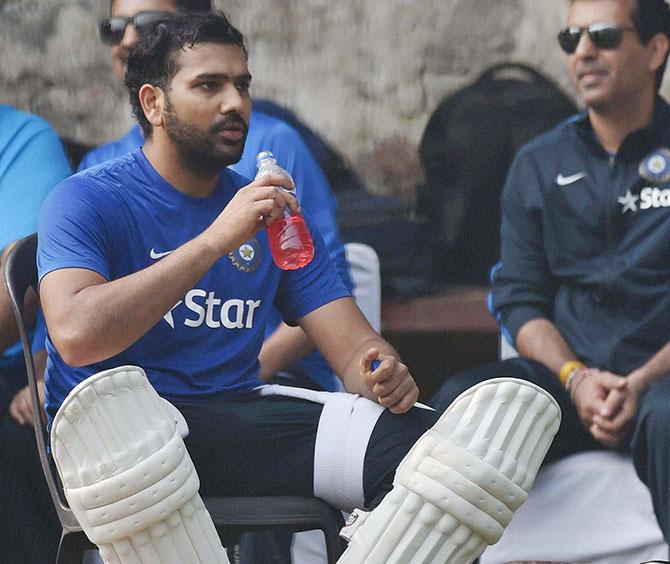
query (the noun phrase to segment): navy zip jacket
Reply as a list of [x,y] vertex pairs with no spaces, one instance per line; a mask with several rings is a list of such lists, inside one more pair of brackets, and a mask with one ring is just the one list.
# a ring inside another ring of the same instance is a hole
[[553,321],[574,352],[585,364],[625,375],[643,364],[670,340],[670,107],[658,97],[651,126],[626,136],[616,156],[608,154],[597,141],[586,113],[576,116],[524,146],[514,160],[502,196],[501,263],[493,269],[490,305],[509,340],[513,343],[521,326],[537,317]]

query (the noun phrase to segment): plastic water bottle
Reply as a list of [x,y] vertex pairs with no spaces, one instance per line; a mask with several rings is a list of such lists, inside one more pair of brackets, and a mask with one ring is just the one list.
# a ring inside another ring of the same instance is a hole
[[[273,260],[278,267],[284,270],[293,270],[306,266],[314,257],[314,247],[312,238],[301,214],[292,211],[288,205],[284,208],[283,216],[272,223],[268,228],[269,243]],[[279,175],[289,179],[294,192],[295,187],[292,177],[285,169],[278,165],[272,153],[268,151],[262,151],[257,156],[258,171],[255,178],[270,174]]]

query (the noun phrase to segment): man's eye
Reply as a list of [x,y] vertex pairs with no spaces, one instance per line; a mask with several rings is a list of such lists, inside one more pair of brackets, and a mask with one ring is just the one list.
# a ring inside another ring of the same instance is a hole
[[202,82],[197,85],[197,87],[202,89],[208,91],[214,90],[216,86],[216,83],[212,81],[208,81],[206,82]]
[[250,88],[250,83],[246,82],[242,82],[244,83],[238,83],[237,85],[237,89],[241,92],[248,92]]

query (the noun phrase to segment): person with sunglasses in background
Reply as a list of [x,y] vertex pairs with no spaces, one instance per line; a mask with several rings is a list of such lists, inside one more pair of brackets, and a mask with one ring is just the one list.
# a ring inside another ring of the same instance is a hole
[[670,9],[664,0],[572,0],[566,28],[558,34],[559,45],[566,54],[569,72],[586,110],[520,149],[510,170],[502,196],[501,262],[493,268],[490,304],[504,334],[521,356],[480,367],[449,378],[430,404],[439,409],[449,404],[463,389],[483,380],[503,374],[528,379],[551,392],[563,409],[562,425],[544,463],[581,451],[604,448],[629,449],[633,454],[636,470],[651,492],[654,508],[666,542],[670,542],[670,288],[670,107],[659,95],[670,43]]

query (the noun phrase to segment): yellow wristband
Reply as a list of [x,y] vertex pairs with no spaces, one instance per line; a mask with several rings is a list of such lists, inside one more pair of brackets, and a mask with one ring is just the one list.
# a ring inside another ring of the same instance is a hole
[[582,362],[575,360],[564,363],[559,372],[559,379],[562,385],[566,385],[567,380],[569,376],[572,372],[580,369],[586,367]]

